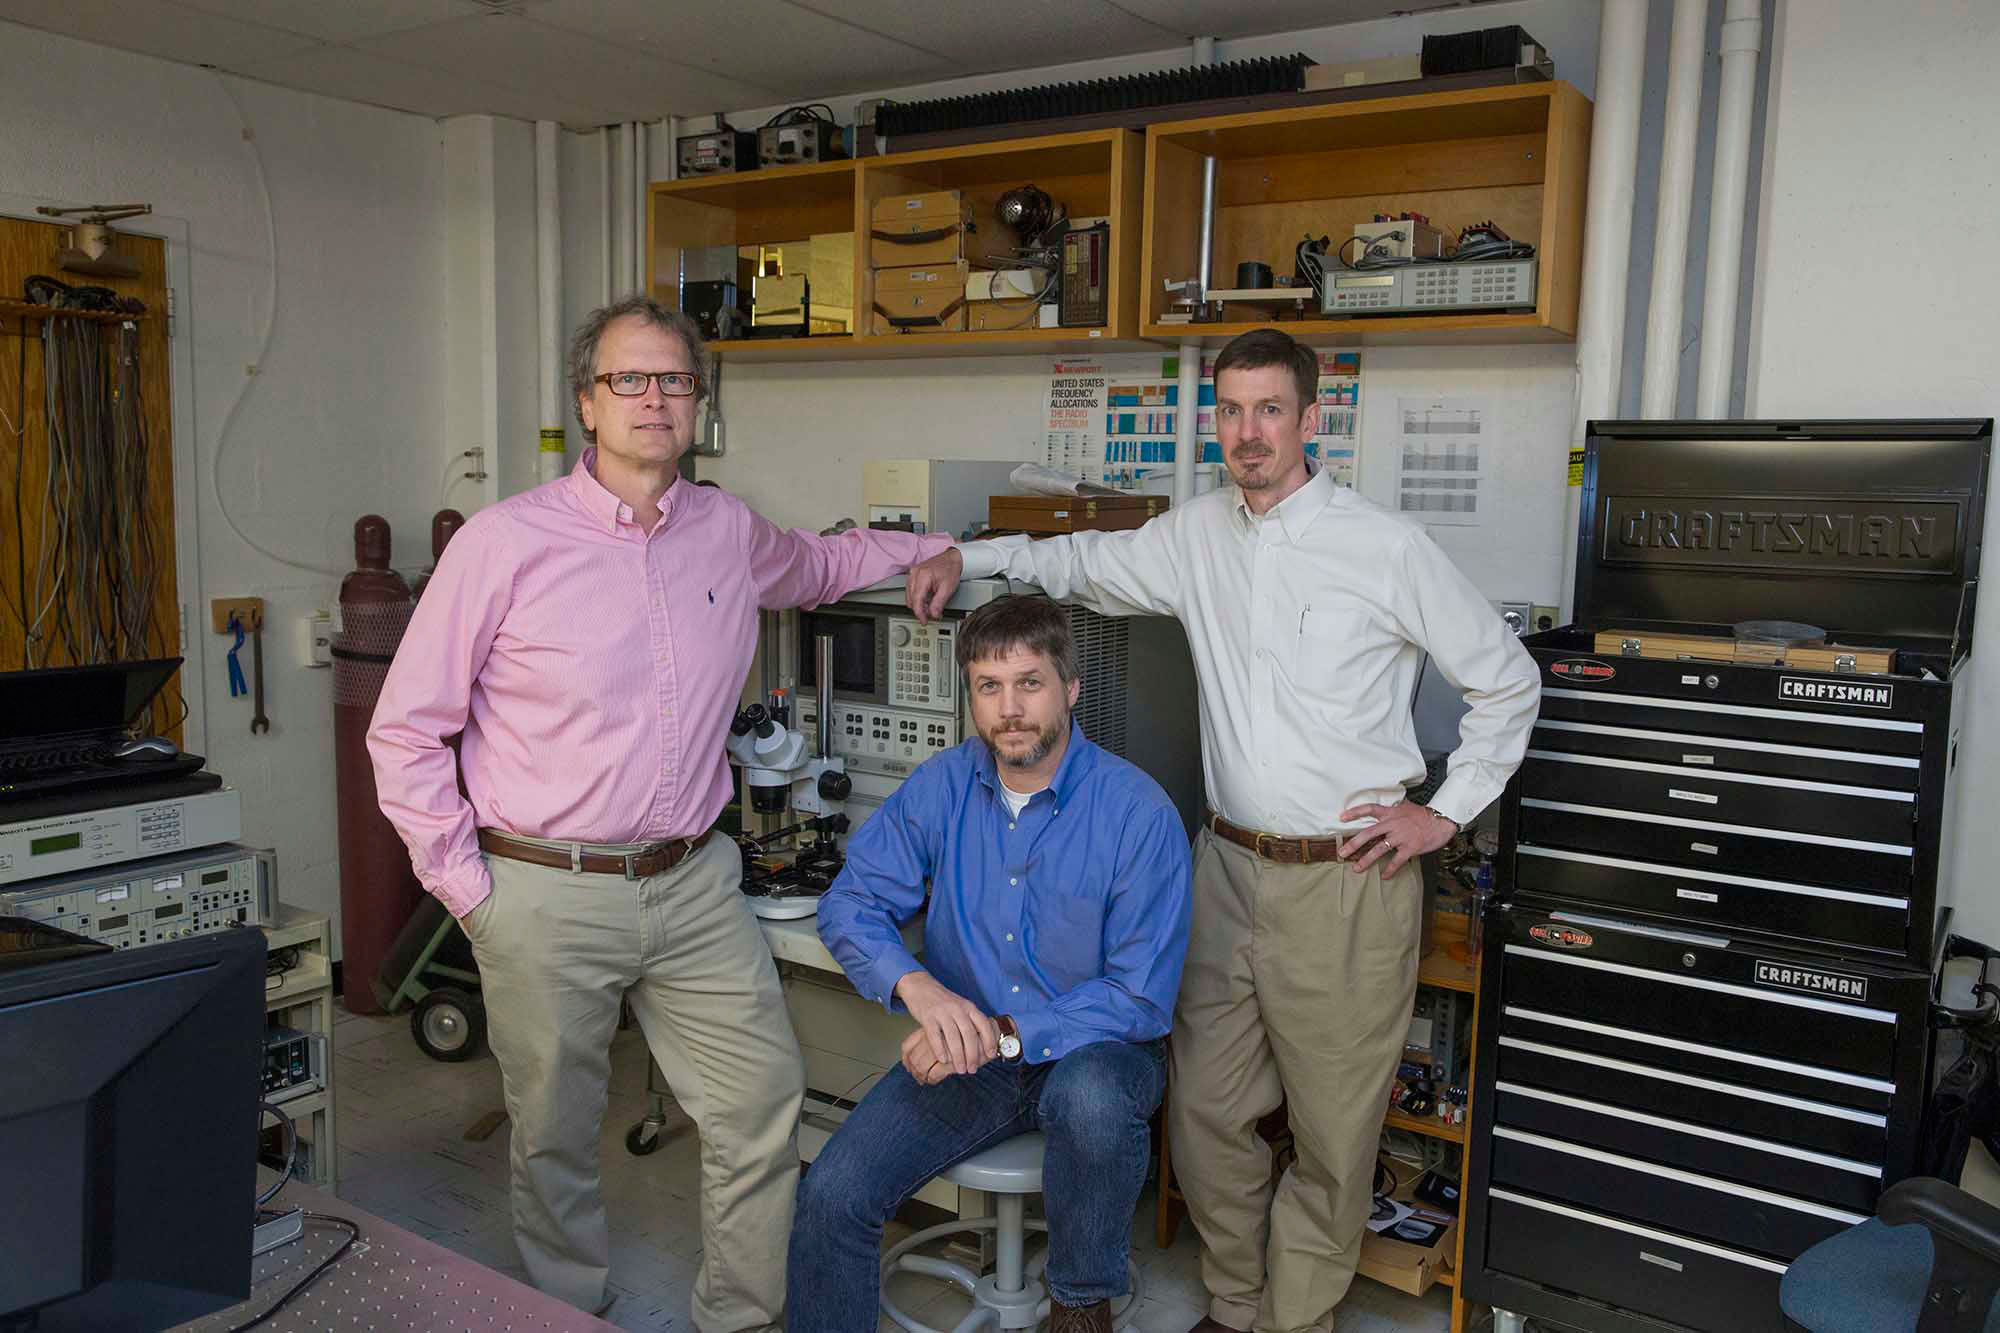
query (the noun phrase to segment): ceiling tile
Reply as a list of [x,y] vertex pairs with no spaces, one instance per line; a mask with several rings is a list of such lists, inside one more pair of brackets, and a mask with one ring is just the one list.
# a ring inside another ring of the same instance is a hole
[[1060,62],[1161,49],[1179,42],[1179,33],[1135,16],[1107,0],[1010,0],[1006,4],[974,3],[937,4],[930,0],[806,0],[811,6],[876,32],[894,34],[950,56],[968,72],[1030,68]]
[[695,114],[716,108],[763,104],[773,100],[774,89],[714,74],[627,47],[506,14],[455,19],[385,36],[362,39],[355,46],[400,61],[445,71],[468,71],[487,83],[584,105],[612,108],[612,118],[655,118],[668,114]]
[[[1420,0],[1261,0],[1255,5],[1245,5],[1229,0],[1115,0],[1120,7],[1188,40],[1195,36],[1212,36],[1226,39],[1380,19],[1427,5]],[[1451,0],[1428,0],[1430,4],[1447,3]]]
[[275,84],[435,117],[465,114],[501,114],[496,105],[517,96],[509,90],[496,88],[472,78],[409,65],[350,48],[321,47],[302,54],[234,67],[231,72]]
[[451,16],[450,0],[338,0],[338,4],[322,0],[174,0],[184,7],[208,14],[256,22],[330,42],[341,43],[438,21]]
[[768,88],[782,99],[797,99],[943,77],[954,71],[955,63],[926,48],[920,35],[885,36],[784,0],[731,0],[726,4],[662,4],[649,0],[551,0],[530,12],[533,21],[630,45],[634,49]]
[[272,27],[193,11],[159,0],[138,4],[116,0],[0,0],[0,18],[103,45],[191,64],[228,66],[245,61],[265,59],[311,48],[315,40]]

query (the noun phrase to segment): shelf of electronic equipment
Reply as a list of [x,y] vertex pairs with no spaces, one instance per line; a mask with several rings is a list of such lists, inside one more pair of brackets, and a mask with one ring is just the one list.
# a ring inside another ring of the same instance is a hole
[[[1143,212],[1143,139],[1133,131],[1110,129],[869,157],[851,161],[702,176],[652,185],[649,208],[648,288],[670,307],[681,303],[680,274],[698,258],[691,252],[727,247],[812,245],[816,288],[851,277],[851,288],[812,306],[812,335],[738,337],[709,344],[720,360],[750,363],[895,359],[907,357],[1084,354],[1155,349],[1137,336],[1140,220]],[[1027,183],[1044,190],[1069,218],[1102,218],[1108,230],[1102,323],[1091,327],[1029,327],[872,333],[876,275],[869,240],[875,206],[882,199],[946,190],[960,191],[972,217],[963,256],[972,269],[1006,265],[1011,248],[993,216],[1000,196]],[[819,268],[825,261],[818,242],[847,239],[851,253],[834,271]]]
[[1433,1117],[1416,1117],[1392,1110],[1386,1114],[1384,1121],[1385,1128],[1402,1130],[1463,1145],[1465,1139],[1464,1125],[1450,1124]]
[[[1592,105],[1567,82],[1540,82],[1154,124],[1148,130],[1140,337],[1220,343],[1251,328],[1274,324],[1319,345],[1564,342],[1575,338]],[[1204,175],[1210,158],[1216,164],[1210,286],[1232,288],[1239,263],[1264,263],[1277,275],[1295,276],[1300,240],[1328,237],[1326,268],[1339,273],[1338,248],[1379,215],[1421,214],[1449,238],[1473,224],[1492,223],[1512,239],[1536,247],[1533,308],[1412,314],[1382,313],[1326,318],[1309,306],[1304,319],[1266,305],[1226,304],[1220,322],[1179,322],[1166,317],[1186,312],[1169,285],[1195,279],[1199,270]]]

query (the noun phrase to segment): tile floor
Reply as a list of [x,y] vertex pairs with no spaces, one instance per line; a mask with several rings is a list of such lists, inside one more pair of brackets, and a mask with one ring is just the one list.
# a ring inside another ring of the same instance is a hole
[[[490,1054],[453,1066],[424,1057],[411,1038],[406,1015],[387,1019],[340,1012],[335,1034],[340,1196],[385,1219],[499,1270],[524,1278],[511,1238],[507,1193],[507,1130],[504,1125],[483,1142],[466,1141],[466,1128],[503,1105],[499,1071]],[[636,1030],[621,1032],[614,1044],[610,1100],[603,1131],[604,1186],[612,1227],[612,1285],[620,1297],[607,1318],[633,1333],[691,1330],[687,1304],[701,1244],[697,1216],[699,1161],[691,1127],[673,1136],[654,1154],[635,1158],[624,1149],[625,1134],[646,1114],[646,1053]],[[1164,1252],[1154,1246],[1150,1189],[1133,1223],[1134,1258],[1142,1269],[1143,1301],[1133,1326],[1143,1333],[1184,1333],[1202,1316],[1204,1303],[1192,1226],[1183,1222],[1176,1245]],[[1440,1285],[1421,1301],[1362,1278],[1335,1317],[1339,1333],[1444,1330],[1449,1324],[1450,1292]],[[918,1318],[935,1328],[951,1328],[968,1305],[955,1289],[917,1275],[897,1275],[893,1294]]]

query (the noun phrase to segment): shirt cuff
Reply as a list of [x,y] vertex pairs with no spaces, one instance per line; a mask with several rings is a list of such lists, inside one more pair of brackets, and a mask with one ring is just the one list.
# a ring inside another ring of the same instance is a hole
[[426,890],[438,899],[454,917],[461,920],[489,896],[492,890],[491,876],[483,860],[475,858],[464,865],[452,871],[419,876]]
[[909,973],[925,971],[908,949],[898,945],[887,950],[871,962],[867,970],[867,979],[871,993],[866,996],[879,1003],[890,1013],[899,1012],[899,1003],[894,993],[895,985]]
[[961,555],[963,564],[961,578],[985,578],[997,576],[1007,568],[1008,560],[1006,548],[997,541],[983,540],[959,544],[958,549]]
[[1433,810],[1452,820],[1462,829],[1467,827],[1492,800],[1490,796],[1482,799],[1479,789],[1482,785],[1477,778],[1468,773],[1452,773],[1440,787],[1428,805]]
[[1053,1008],[1044,1007],[1007,1015],[1013,1019],[1022,1045],[1021,1060],[1028,1064],[1043,1063],[1062,1058],[1067,1052],[1062,1036],[1058,1016]]

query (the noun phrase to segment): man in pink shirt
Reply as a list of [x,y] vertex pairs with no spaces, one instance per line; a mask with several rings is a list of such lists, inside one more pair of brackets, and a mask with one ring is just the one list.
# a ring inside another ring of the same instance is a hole
[[[501,1066],[510,1121],[514,1233],[534,1284],[586,1311],[607,1307],[608,1235],[597,1158],[619,1001],[628,998],[654,1056],[702,1135],[702,1257],[691,1306],[701,1333],[778,1327],[796,1174],[802,1064],[769,952],[740,892],[740,856],[732,839],[709,832],[734,788],[723,745],[754,652],[758,610],[818,605],[894,574],[950,545],[948,537],[853,531],[832,539],[778,529],[725,491],[678,482],[678,463],[693,441],[705,349],[692,321],[640,295],[594,312],[571,342],[571,382],[588,449],[572,474],[475,513],[441,558],[390,671],[368,736],[382,809],[407,843],[419,878],[461,922],[480,964],[491,1046]],[[463,732],[456,763],[446,739]]]

